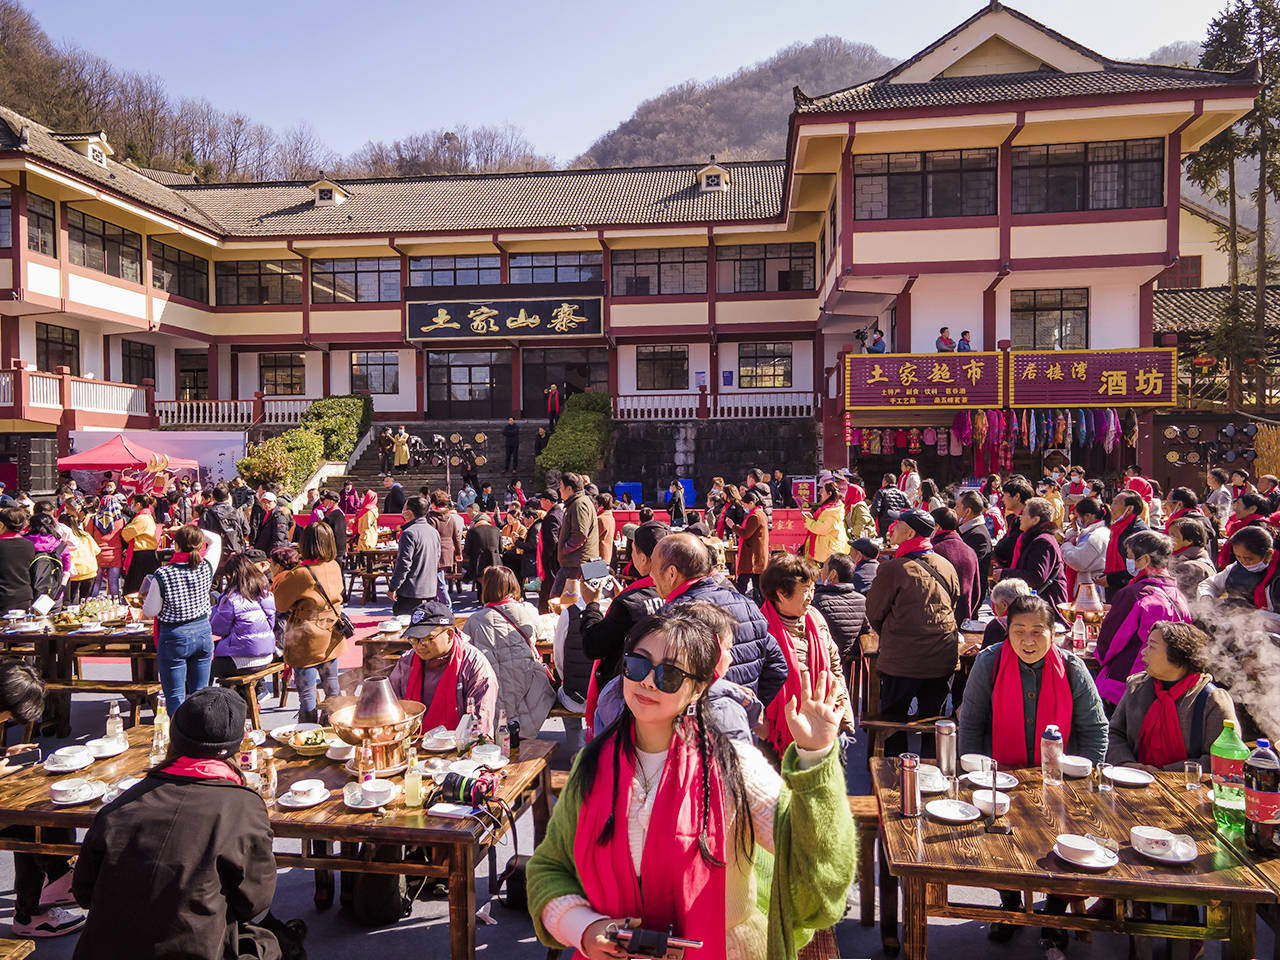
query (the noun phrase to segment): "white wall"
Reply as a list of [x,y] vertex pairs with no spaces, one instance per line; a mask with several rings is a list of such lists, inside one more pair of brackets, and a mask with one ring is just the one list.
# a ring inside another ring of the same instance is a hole
[[[779,390],[808,391],[813,390],[813,341],[792,341],[792,385]],[[721,393],[730,393],[742,390],[738,369],[738,343],[722,343],[719,348],[720,371],[729,370],[734,371],[733,386],[726,387],[722,381],[719,389]],[[749,388],[748,392],[753,392],[758,388]]]
[[[909,347],[903,343],[891,344],[898,352],[934,353],[939,328],[949,326],[951,338],[958,341],[962,330],[969,330],[974,350],[995,350],[996,344],[982,344],[983,324],[982,295],[994,275],[988,274],[920,276],[911,289],[911,343]],[[886,325],[882,326],[887,336],[889,332]],[[1005,312],[1007,318],[1007,297]]]
[[[398,392],[394,394],[375,394],[371,397],[374,411],[407,411],[416,409],[417,391],[422,387],[417,382],[415,350],[402,348],[398,352],[399,368]],[[351,363],[350,358],[352,351],[334,349],[329,352],[331,395],[351,394]]]
[[[29,315],[19,318],[19,352],[22,360],[33,367],[36,362],[36,323],[40,322],[77,330],[80,334],[80,376],[90,375],[101,380],[104,374],[103,355],[103,337],[100,323],[63,315]],[[113,360],[113,370],[119,371],[118,357]]]

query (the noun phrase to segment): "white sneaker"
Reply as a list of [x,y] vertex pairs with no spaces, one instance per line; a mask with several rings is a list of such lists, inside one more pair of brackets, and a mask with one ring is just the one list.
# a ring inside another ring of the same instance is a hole
[[33,938],[50,938],[66,935],[80,930],[85,924],[87,917],[84,913],[65,910],[59,907],[53,907],[47,913],[35,915],[26,923],[21,923],[15,920],[12,925],[12,932],[17,936]]
[[73,870],[69,870],[56,880],[45,883],[41,893],[41,904],[51,906],[72,905],[76,903],[72,890]]

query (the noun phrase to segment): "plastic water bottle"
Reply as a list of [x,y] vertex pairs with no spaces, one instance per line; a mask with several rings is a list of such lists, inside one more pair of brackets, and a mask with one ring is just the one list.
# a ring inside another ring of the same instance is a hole
[[1041,751],[1042,779],[1045,785],[1061,785],[1063,782],[1061,770],[1061,760],[1063,753],[1063,742],[1061,733],[1056,725],[1048,725],[1043,732],[1040,745]]
[[1079,653],[1085,652],[1088,644],[1087,631],[1083,618],[1078,617],[1073,624],[1071,636],[1072,646],[1073,651]]
[[476,709],[474,698],[468,697],[466,707],[466,711],[460,720],[455,732],[455,743],[459,751],[465,752],[476,739],[476,730],[477,726]]
[[1256,855],[1273,856],[1280,854],[1280,833],[1276,830],[1280,821],[1280,758],[1271,748],[1268,740],[1259,737],[1256,748],[1244,763],[1245,807],[1245,842],[1250,851]]
[[1235,721],[1225,720],[1222,732],[1211,748],[1211,777],[1213,784],[1213,804],[1215,821],[1220,832],[1243,831],[1245,824],[1244,764],[1251,752],[1237,733]]

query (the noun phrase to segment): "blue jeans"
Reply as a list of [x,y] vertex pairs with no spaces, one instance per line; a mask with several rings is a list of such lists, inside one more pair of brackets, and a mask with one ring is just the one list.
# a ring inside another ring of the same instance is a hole
[[108,594],[112,596],[120,596],[121,567],[109,567],[107,568],[99,568],[98,574],[93,586],[93,596],[99,596],[102,592],[102,588],[105,582]]
[[337,696],[341,693],[338,682],[338,666],[335,658],[315,666],[294,669],[294,680],[298,695],[300,714],[314,712],[317,708],[316,688],[318,683],[322,684],[326,697]]
[[435,599],[439,602],[445,604],[451,612],[453,609],[451,597],[447,584],[446,575],[444,570],[438,570],[438,591]]
[[159,676],[170,715],[188,695],[209,685],[210,673],[214,644],[208,616],[178,626],[159,622],[157,645],[157,661]]

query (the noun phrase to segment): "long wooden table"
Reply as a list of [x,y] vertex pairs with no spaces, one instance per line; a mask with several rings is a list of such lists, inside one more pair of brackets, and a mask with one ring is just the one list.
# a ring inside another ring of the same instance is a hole
[[[1214,831],[1211,818],[1193,815],[1180,774],[1163,773],[1152,786],[1096,792],[1091,780],[1068,780],[1061,786],[1044,787],[1039,769],[1013,770],[1021,784],[1010,792],[1011,808],[1003,821],[1013,827],[1012,835],[986,834],[983,820],[960,826],[940,822],[926,814],[911,819],[903,816],[894,759],[878,757],[872,761],[873,786],[879,806],[882,867],[901,884],[903,904],[903,944],[907,960],[924,960],[927,950],[927,919],[932,916],[1080,930],[1106,930],[1130,934],[1230,941],[1229,956],[1243,960],[1254,956],[1257,905],[1277,903],[1277,886]],[[1135,825],[1155,826],[1194,837],[1199,855],[1194,862],[1180,867],[1144,859],[1128,844],[1129,828]],[[1118,865],[1100,873],[1076,867],[1051,852],[1059,833],[1097,834],[1120,842]],[[1032,892],[1071,897],[1105,897],[1117,900],[1113,913],[1104,916],[1048,915],[1032,911]],[[1141,920],[1124,915],[1125,901],[1199,905],[1206,909],[1206,923]],[[1021,912],[950,900],[951,886],[1021,890],[1025,904]],[[882,932],[887,945],[897,937],[896,895],[886,898],[882,872]],[[962,799],[970,800],[971,791],[962,785]]]
[[[333,871],[385,874],[448,879],[449,889],[451,958],[475,958],[476,899],[475,874],[477,860],[509,831],[504,818],[498,825],[430,816],[423,809],[408,810],[401,795],[386,806],[387,816],[347,810],[342,800],[342,786],[352,778],[340,764],[322,757],[300,757],[290,748],[276,744],[279,794],[285,793],[296,779],[319,778],[330,788],[330,800],[304,810],[288,810],[275,805],[267,809],[275,837],[302,840],[302,853],[275,853],[278,865],[316,870],[316,905],[323,910],[333,902]],[[37,767],[0,779],[0,826],[25,825],[37,828],[36,841],[22,841],[0,837],[0,849],[75,856],[79,845],[59,845],[42,840],[44,827],[88,828],[101,806],[100,802],[68,807],[54,806],[49,799],[49,784],[67,774],[49,774]],[[534,739],[522,740],[502,774],[498,797],[510,804],[517,818],[531,808],[535,827],[535,843],[542,839],[550,816],[551,800],[548,759],[557,744]],[[149,767],[150,726],[139,726],[127,731],[131,749],[116,758],[99,761],[78,775],[110,782],[126,776],[142,776]],[[429,853],[426,863],[374,859],[374,844],[425,848]]]

